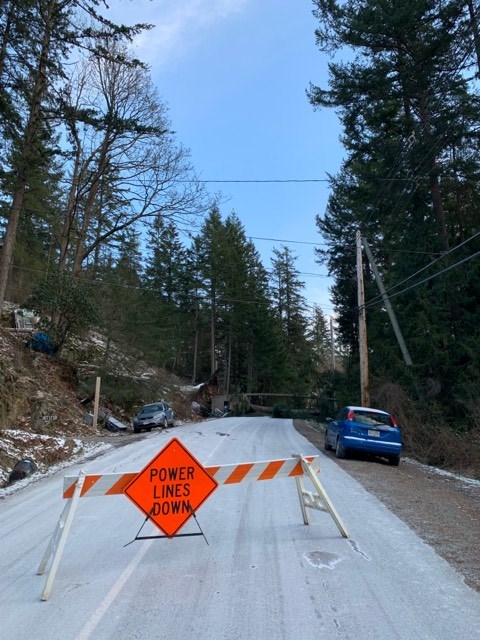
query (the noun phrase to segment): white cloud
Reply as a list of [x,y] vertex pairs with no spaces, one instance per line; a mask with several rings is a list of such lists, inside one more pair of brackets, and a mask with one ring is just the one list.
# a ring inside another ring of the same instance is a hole
[[114,21],[129,24],[140,22],[154,24],[155,28],[138,36],[135,41],[136,55],[153,67],[163,66],[185,56],[199,39],[210,36],[212,28],[219,28],[223,22],[241,14],[251,0],[111,0],[106,15]]

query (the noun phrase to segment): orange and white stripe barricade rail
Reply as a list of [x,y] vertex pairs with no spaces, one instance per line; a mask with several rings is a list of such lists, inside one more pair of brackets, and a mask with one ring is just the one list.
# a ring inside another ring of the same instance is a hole
[[[262,481],[290,477],[295,478],[303,519],[306,526],[310,523],[307,508],[329,512],[342,536],[348,538],[349,534],[318,478],[320,469],[319,456],[306,456],[293,453],[291,458],[267,461],[242,463],[204,467],[205,471],[221,486],[250,481]],[[36,574],[43,575],[51,556],[53,557],[42,595],[40,600],[47,600],[56,574],[79,499],[85,497],[109,496],[123,494],[126,487],[137,477],[139,473],[114,473],[87,475],[82,471],[76,476],[64,476],[63,497],[67,502],[53,533]],[[303,480],[307,476],[313,485],[314,491],[306,491]]]

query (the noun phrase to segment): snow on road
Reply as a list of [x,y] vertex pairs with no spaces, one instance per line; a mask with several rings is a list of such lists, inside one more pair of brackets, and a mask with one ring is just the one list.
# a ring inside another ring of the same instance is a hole
[[[328,513],[310,511],[311,526],[304,526],[294,480],[289,478],[219,487],[201,508],[197,517],[209,544],[201,536],[137,541],[127,546],[143,523],[143,516],[124,496],[81,498],[49,601],[39,601],[46,578],[35,573],[64,504],[61,498],[63,473],[40,481],[0,501],[0,633],[2,640],[15,640],[27,632],[38,640],[130,640],[137,638],[156,640],[224,640],[369,639],[480,640],[480,594],[467,587],[453,569],[375,498],[331,460],[321,454],[321,481],[352,537],[344,540]],[[267,418],[230,418],[179,427],[167,432],[153,432],[144,439],[111,451],[81,466],[88,474],[139,471],[175,435],[205,466],[291,457],[292,453],[310,454],[319,452],[293,429],[291,421]],[[191,519],[180,533],[199,531]],[[141,533],[159,532],[147,525]],[[79,471],[69,468],[68,476]]]

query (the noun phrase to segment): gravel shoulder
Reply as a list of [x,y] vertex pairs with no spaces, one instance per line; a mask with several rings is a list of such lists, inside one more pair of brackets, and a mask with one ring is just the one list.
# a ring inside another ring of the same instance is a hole
[[[480,483],[424,466],[409,459],[403,459],[398,467],[393,467],[379,460],[362,457],[350,457],[345,460],[336,460],[334,452],[325,453],[368,491],[374,495],[453,567],[463,577],[466,584],[480,592]],[[294,420],[295,429],[319,449],[324,451],[324,433],[302,420]]]

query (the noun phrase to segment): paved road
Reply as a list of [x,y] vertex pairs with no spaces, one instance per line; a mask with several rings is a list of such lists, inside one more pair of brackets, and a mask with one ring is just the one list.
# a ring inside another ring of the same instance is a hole
[[[139,541],[124,547],[135,535],[144,520],[140,512],[123,496],[81,499],[49,601],[39,601],[45,579],[35,573],[64,504],[61,498],[63,474],[40,481],[0,501],[0,637],[4,640],[32,637],[36,640],[164,640],[248,640],[373,639],[480,640],[480,595],[466,586],[446,562],[336,464],[321,454],[321,481],[352,536],[344,540],[328,514],[312,510],[310,527],[303,524],[294,480],[285,479],[220,487],[199,510],[198,519],[210,545],[201,537]],[[289,457],[292,452],[319,453],[312,445],[295,431],[290,421],[267,418],[230,418],[179,427],[169,432],[153,432],[144,439],[112,451],[81,466],[90,474],[138,471],[175,435],[205,466]],[[181,532],[197,531],[193,520]]]

